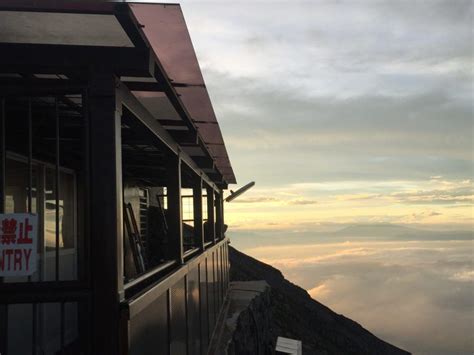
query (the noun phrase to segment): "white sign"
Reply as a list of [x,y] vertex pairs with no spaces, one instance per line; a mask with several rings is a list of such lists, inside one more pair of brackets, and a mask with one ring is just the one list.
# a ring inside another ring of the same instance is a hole
[[0,277],[9,276],[26,276],[31,275],[36,271],[37,259],[38,218],[36,214],[20,213],[13,214],[0,214]]

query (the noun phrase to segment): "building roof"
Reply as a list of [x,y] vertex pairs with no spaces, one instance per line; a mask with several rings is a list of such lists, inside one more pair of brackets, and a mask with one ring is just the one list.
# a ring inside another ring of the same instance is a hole
[[[147,39],[157,56],[169,78],[176,86],[176,90],[204,142],[215,162],[217,168],[228,183],[235,183],[235,177],[232,169],[218,122],[215,115],[186,24],[180,5],[142,4],[130,4],[131,9]],[[176,115],[170,115],[169,120],[176,120]],[[143,94],[137,93],[139,97]]]
[[53,45],[60,48],[65,47],[91,48],[98,47],[116,48],[133,54],[132,59],[138,53],[149,53],[149,61],[142,66],[149,70],[135,74],[135,70],[128,70],[130,63],[118,63],[128,69],[119,74],[121,79],[145,107],[180,145],[181,149],[194,159],[213,180],[224,185],[236,183],[235,177],[221,133],[180,6],[175,4],[109,3],[69,2],[22,0],[10,1],[0,0],[0,43],[19,44]]

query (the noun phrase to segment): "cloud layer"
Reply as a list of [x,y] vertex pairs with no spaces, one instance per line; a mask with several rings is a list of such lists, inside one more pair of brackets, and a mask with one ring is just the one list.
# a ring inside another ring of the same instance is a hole
[[306,239],[305,244],[291,243],[298,234],[287,235],[287,244],[275,245],[275,237],[260,237],[260,247],[252,247],[242,243],[244,236],[234,232],[232,241],[235,246],[244,246],[242,250],[280,269],[288,279],[307,289],[314,298],[335,310],[359,322],[380,337],[418,355],[450,355],[471,353],[474,344],[472,338],[474,317],[473,284],[474,280],[472,258],[474,245],[472,241],[399,241],[395,239],[387,241],[352,239],[329,242],[316,236]]
[[396,2],[356,2],[348,1],[264,2],[211,4],[191,3],[183,5],[213,101],[222,125],[231,156],[239,176],[243,179],[255,179],[266,186],[299,181],[314,181],[358,179],[418,179],[441,174],[449,178],[468,178],[472,172],[472,19],[473,7],[471,1]]

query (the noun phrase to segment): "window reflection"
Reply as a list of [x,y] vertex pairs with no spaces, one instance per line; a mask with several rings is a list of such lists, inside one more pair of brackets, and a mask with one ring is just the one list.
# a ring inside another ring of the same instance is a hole
[[[11,159],[7,159],[6,164],[6,172],[5,176],[6,182],[6,213],[25,213],[28,209],[28,171],[27,164]],[[37,213],[38,169],[36,165],[33,165],[32,180],[32,213]]]
[[[5,185],[5,213],[24,213],[28,212],[28,194],[29,190],[28,175],[28,167],[26,163],[11,159],[6,159]],[[39,170],[36,164],[32,166],[32,187],[31,213],[38,213],[38,185],[40,181],[39,176]],[[28,277],[24,276],[25,277],[4,277],[5,282],[24,282],[28,281]],[[38,280],[40,276],[39,267],[37,267],[37,271],[29,278],[32,280]],[[41,246],[38,242],[38,252],[41,253]]]
[[[62,172],[60,176],[59,203],[59,248],[66,249],[75,247],[74,228],[74,208],[73,204],[74,198],[74,180],[73,175]],[[54,250],[56,245],[56,212],[55,171],[47,167],[46,172],[46,187],[44,192],[45,198],[45,210],[44,214],[45,232],[45,245],[46,251]]]
[[[31,277],[31,281],[47,281],[54,280],[56,276],[55,250],[56,242],[56,228],[59,230],[59,280],[72,280],[77,278],[77,239],[75,214],[76,216],[75,179],[75,175],[62,169],[60,173],[59,206],[59,225],[56,227],[56,221],[55,169],[40,162],[34,162],[32,166],[32,213],[37,213],[39,217],[38,234],[38,250],[39,256],[37,270]],[[28,213],[28,191],[29,187],[28,176],[28,165],[25,158],[15,156],[15,158],[9,157],[6,161],[5,181],[6,185],[5,191],[6,213]],[[5,282],[23,282],[28,281],[28,277],[6,277]]]

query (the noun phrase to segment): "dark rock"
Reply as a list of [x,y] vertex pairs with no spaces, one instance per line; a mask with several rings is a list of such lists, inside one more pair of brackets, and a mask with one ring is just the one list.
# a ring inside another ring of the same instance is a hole
[[229,252],[231,266],[230,273],[231,281],[241,281],[264,280],[271,286],[270,295],[271,299],[269,312],[271,312],[271,327],[270,331],[275,343],[278,336],[301,340],[303,344],[303,354],[348,354],[380,355],[384,354],[391,355],[405,355],[409,353],[381,340],[354,321],[336,313],[327,307],[311,298],[306,291],[285,279],[280,271],[230,247]]
[[275,344],[271,328],[271,312],[267,311],[271,308],[271,295],[269,285],[264,281],[248,281],[246,282],[231,282],[229,297],[231,303],[229,313],[233,316],[227,322],[227,326],[232,331],[232,336],[227,346],[226,353],[229,355],[239,355],[274,354]]

